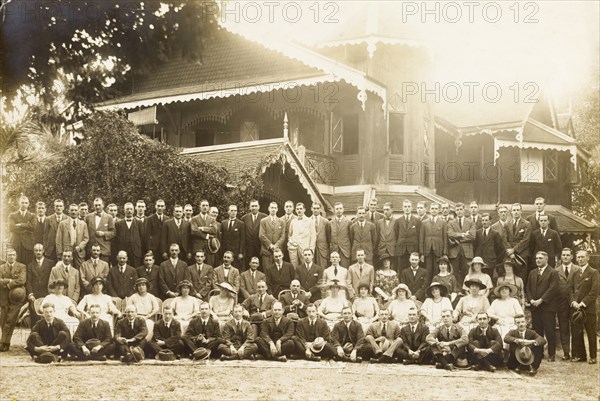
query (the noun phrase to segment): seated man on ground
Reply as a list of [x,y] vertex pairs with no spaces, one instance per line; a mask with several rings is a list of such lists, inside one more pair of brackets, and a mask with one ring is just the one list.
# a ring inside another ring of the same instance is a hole
[[328,360],[334,358],[336,351],[330,341],[330,330],[325,320],[317,316],[317,309],[314,304],[310,303],[306,307],[307,317],[300,319],[296,325],[296,335],[292,337],[296,350],[296,355],[304,356],[307,360],[319,361],[323,358]]
[[256,343],[260,354],[266,358],[276,360],[282,362],[287,362],[287,356],[294,354],[295,346],[292,340],[294,333],[294,323],[283,315],[283,307],[281,302],[274,302],[272,310],[272,316],[265,320],[261,325],[261,330],[260,337],[256,338]]
[[220,344],[218,348],[221,353],[221,360],[250,359],[254,359],[258,348],[255,342],[255,330],[252,324],[242,318],[244,310],[243,306],[239,304],[233,307],[233,319],[227,322],[223,327],[222,331],[224,344]]
[[125,317],[119,320],[115,328],[115,336],[116,350],[115,357],[118,355],[121,361],[126,363],[138,361],[138,352],[146,346],[148,331],[145,319],[137,316],[137,311],[135,305],[127,305],[125,309]]
[[405,365],[416,364],[429,364],[431,360],[431,350],[429,345],[426,340],[429,333],[429,328],[426,324],[419,322],[419,315],[416,308],[411,308],[408,312],[408,323],[402,327],[401,332],[402,346],[398,352],[399,358]]
[[466,359],[466,346],[468,343],[468,336],[461,325],[453,323],[453,314],[451,309],[444,309],[441,314],[442,322],[426,337],[426,341],[430,344],[432,353],[436,363],[436,368],[450,370],[454,370],[454,364],[460,359]]
[[168,306],[163,308],[163,318],[158,321],[154,326],[153,337],[147,344],[146,348],[149,357],[155,357],[158,359],[161,351],[170,351],[178,360],[183,353],[184,347],[181,339],[182,333],[181,324],[173,318],[174,314],[173,308]]
[[502,354],[503,344],[501,336],[497,329],[489,325],[489,317],[486,312],[481,312],[476,315],[478,326],[470,330],[468,337],[469,342],[468,347],[468,357],[475,366],[475,370],[486,370],[490,372],[496,371],[496,367],[502,362]]
[[43,318],[36,323],[32,329],[27,341],[27,349],[35,362],[43,363],[47,363],[60,360],[67,355],[69,342],[71,342],[71,338],[69,330],[63,321],[54,317],[55,307],[52,303],[46,303],[42,305],[43,314]]
[[222,339],[219,321],[211,315],[209,304],[206,302],[200,303],[200,314],[191,320],[182,340],[186,348],[186,352],[190,353],[193,359],[207,359],[211,357],[217,357],[218,350],[218,346],[226,342]]
[[363,358],[369,358],[374,363],[388,363],[395,362],[394,356],[398,357],[402,342],[401,335],[401,328],[399,323],[395,321],[390,321],[390,312],[386,309],[381,309],[379,313],[380,320],[371,324],[368,329],[365,338],[365,345],[363,349]]
[[516,315],[514,319],[517,328],[508,332],[504,339],[509,346],[510,353],[507,365],[508,369],[513,369],[518,372],[527,370],[531,376],[535,375],[541,363],[543,356],[544,345],[547,343],[546,339],[533,330],[527,328],[527,321],[524,314]]
[[342,318],[343,320],[335,324],[332,331],[331,336],[332,345],[336,350],[336,358],[342,360],[354,362],[362,362],[362,357],[357,354],[361,352],[364,345],[364,333],[361,324],[353,319],[352,309],[349,307],[344,307],[341,312]]
[[[93,304],[88,307],[88,313],[90,317],[82,321],[79,325],[73,337],[73,343],[69,344],[68,349],[69,354],[81,361],[90,360],[104,361],[113,355],[115,348],[113,342],[110,325],[103,319],[101,319],[101,305]],[[91,284],[92,288],[95,285]]]

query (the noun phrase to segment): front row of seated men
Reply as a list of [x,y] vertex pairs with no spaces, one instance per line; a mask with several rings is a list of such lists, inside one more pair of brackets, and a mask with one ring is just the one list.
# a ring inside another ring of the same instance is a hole
[[[52,303],[43,304],[43,319],[35,324],[27,341],[27,349],[36,362],[45,363],[58,361],[70,354],[73,359],[103,361],[112,356],[124,362],[139,361],[146,356],[166,360],[178,359],[182,356],[198,359],[218,358],[222,360],[247,359],[270,359],[285,362],[289,358],[304,358],[315,361],[332,359],[357,362],[367,360],[373,363],[435,364],[438,369],[454,370],[455,366],[468,366],[467,358],[475,368],[492,372],[503,362],[503,340],[498,330],[489,324],[489,316],[484,312],[477,315],[478,326],[466,333],[461,325],[453,323],[451,309],[442,311],[442,323],[431,332],[428,326],[420,322],[416,308],[409,310],[409,322],[403,326],[391,319],[388,309],[380,311],[380,321],[373,323],[365,334],[361,324],[354,319],[351,308],[343,308],[341,320],[330,330],[326,322],[318,316],[316,306],[310,303],[306,309],[308,316],[295,321],[285,316],[281,302],[274,302],[270,316],[257,325],[243,318],[245,310],[242,305],[235,305],[232,319],[221,328],[217,319],[212,318],[208,303],[201,303],[199,315],[193,318],[184,334],[179,322],[173,318],[173,310],[165,306],[162,319],[155,324],[153,338],[147,342],[148,331],[145,319],[137,316],[135,305],[127,305],[124,316],[116,325],[114,338],[111,337],[109,325],[100,316],[100,307],[94,304],[90,309],[90,317],[81,322],[71,339],[69,330],[63,321],[54,317],[55,307]],[[517,315],[515,319],[516,329],[510,331],[504,338],[509,347],[507,368],[535,375],[540,365],[546,340],[528,327],[524,315]]]

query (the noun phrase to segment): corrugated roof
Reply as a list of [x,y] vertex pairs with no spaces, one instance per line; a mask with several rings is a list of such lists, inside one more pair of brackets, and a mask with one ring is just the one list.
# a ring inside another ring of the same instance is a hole
[[[402,209],[402,202],[406,199],[410,200],[413,204],[413,210],[416,206],[416,202],[425,201],[429,207],[430,202],[436,202],[441,203],[448,202],[452,207],[454,203],[436,194],[431,193],[426,190],[416,190],[410,192],[406,191],[398,192],[387,192],[377,191],[376,195],[380,209],[384,203],[391,202],[394,206],[395,213],[400,213]],[[346,214],[353,214],[357,207],[362,206],[366,206],[364,203],[364,191],[356,192],[336,194],[324,194],[324,197],[333,205],[337,202],[343,203]]]

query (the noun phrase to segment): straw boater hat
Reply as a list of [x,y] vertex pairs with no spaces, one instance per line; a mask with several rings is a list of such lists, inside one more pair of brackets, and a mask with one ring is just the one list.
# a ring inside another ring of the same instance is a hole
[[469,287],[474,284],[475,285],[479,286],[482,290],[487,288],[487,287],[481,280],[477,278],[473,278],[464,282],[464,284],[468,287]]
[[469,267],[470,266],[474,264],[478,263],[485,267],[487,265],[483,260],[481,257],[477,256],[473,258],[471,262],[468,263]]
[[402,283],[403,284],[400,284],[392,290],[392,295],[397,296],[398,289],[399,290],[404,290],[406,293],[406,297],[407,299],[411,297],[412,296],[412,292],[410,290],[407,285]]
[[436,287],[440,288],[440,294],[443,298],[448,296],[448,290],[446,286],[438,282],[432,282],[426,291],[427,297],[432,298],[432,289]]
[[515,295],[516,295],[517,291],[518,291],[516,286],[512,284],[506,283],[505,283],[497,285],[494,289],[494,294],[498,297],[500,297],[500,289],[505,288],[509,288],[510,294],[511,297]]
[[[186,287],[187,287],[191,290],[193,287],[192,283],[189,280],[185,279],[180,282],[179,282],[177,286],[177,290],[180,291],[181,288],[185,286]],[[136,283],[137,284],[137,280]],[[135,286],[137,287],[137,285]]]
[[529,346],[518,346],[516,351],[515,354],[517,361],[522,365],[526,365],[524,366],[531,365],[533,362],[535,357],[534,356]]
[[237,293],[229,282],[223,282],[219,284],[216,284],[221,288],[226,290],[233,294],[236,294],[237,296]]

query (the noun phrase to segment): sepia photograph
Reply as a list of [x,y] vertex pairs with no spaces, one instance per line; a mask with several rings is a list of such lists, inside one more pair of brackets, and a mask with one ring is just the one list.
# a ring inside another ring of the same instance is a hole
[[600,374],[597,361],[600,331],[600,4],[599,0],[361,0],[0,0],[0,400],[482,400],[599,400]]

